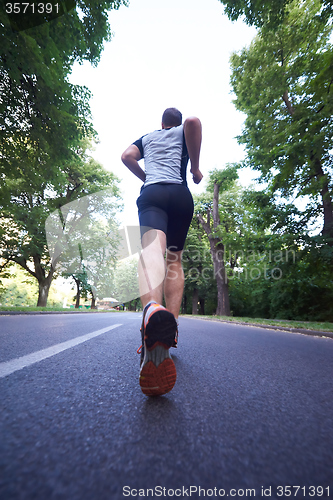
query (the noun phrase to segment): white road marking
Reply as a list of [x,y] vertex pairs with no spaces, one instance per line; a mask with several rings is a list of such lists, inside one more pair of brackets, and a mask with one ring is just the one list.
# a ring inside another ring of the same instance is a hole
[[17,371],[36,363],[82,343],[109,331],[123,325],[119,324],[115,324],[107,327],[61,343],[57,344],[45,349],[8,361],[0,363],[0,379]]

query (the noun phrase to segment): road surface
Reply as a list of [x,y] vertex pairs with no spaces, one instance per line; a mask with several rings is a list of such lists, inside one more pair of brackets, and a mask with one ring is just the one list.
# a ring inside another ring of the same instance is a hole
[[333,496],[333,340],[259,328],[185,318],[180,319],[179,349],[172,349],[178,376],[174,390],[163,397],[149,398],[142,394],[138,383],[139,359],[136,350],[140,344],[140,313],[127,313],[0,316],[1,451],[1,500],[115,500],[127,498],[328,498]]

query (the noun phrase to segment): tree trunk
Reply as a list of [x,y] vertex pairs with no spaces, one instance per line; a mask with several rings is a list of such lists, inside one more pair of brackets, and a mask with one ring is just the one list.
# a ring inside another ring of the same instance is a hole
[[39,292],[37,304],[37,307],[46,307],[48,298],[49,291],[53,277],[54,272],[54,268],[51,264],[51,268],[47,277],[45,277],[45,271],[41,264],[40,256],[36,255],[33,256],[35,271],[35,277],[37,278],[39,286]]
[[228,288],[228,284],[224,283],[218,283],[217,288],[218,286],[218,305],[216,311],[216,315],[219,316],[230,316],[229,292]]
[[[214,275],[216,280],[218,293],[217,296],[217,304],[216,315],[230,316],[230,308],[229,297],[228,282],[224,262],[224,246],[221,240],[215,237],[213,237],[212,230],[210,223],[210,210],[208,210],[207,217],[207,223],[204,219],[201,214],[197,215],[198,219],[206,233],[210,244],[210,250],[214,267]],[[219,185],[216,181],[214,184],[213,207],[213,230],[216,230],[220,224],[220,220],[218,207],[219,199]]]
[[[333,238],[333,207],[332,200],[330,195],[329,186],[329,181],[322,168],[321,162],[318,158],[315,162],[315,170],[317,178],[319,179],[322,186],[320,193],[322,198],[322,202],[324,218],[324,223],[322,233],[322,235],[329,238]],[[333,247],[333,241],[329,243]]]
[[39,292],[38,296],[37,307],[46,307],[48,298],[49,291],[51,284],[51,280],[45,279],[39,282]]
[[282,98],[285,103],[288,110],[291,116],[294,114],[295,110],[292,105],[289,99],[289,95],[288,90],[286,90],[283,95]]
[[183,296],[182,307],[182,314],[186,314],[187,308],[187,296],[186,291]]
[[197,315],[198,313],[198,289],[196,288],[194,288],[192,299],[192,315]]
[[76,299],[75,308],[79,308],[80,302],[80,296],[81,292],[80,287],[80,281],[73,277],[74,280],[76,284],[77,290]]
[[224,245],[215,238],[210,238],[210,244],[214,267],[214,275],[216,280],[217,286],[217,303],[216,316],[230,316],[229,292],[228,287],[228,282],[224,262]]
[[91,304],[91,309],[97,309],[96,304],[96,299],[94,295],[92,295]]
[[201,315],[205,315],[205,299],[201,298],[199,299],[200,307],[200,313]]

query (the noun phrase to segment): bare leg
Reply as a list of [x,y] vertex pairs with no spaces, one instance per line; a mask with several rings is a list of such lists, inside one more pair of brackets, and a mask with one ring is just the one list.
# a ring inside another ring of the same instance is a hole
[[165,277],[165,262],[164,257],[166,249],[166,234],[162,231],[153,229],[145,233],[142,238],[142,244],[143,250],[140,257],[138,266],[140,295],[143,308],[149,301],[153,300],[160,304],[162,303],[163,293],[163,284]]
[[180,308],[182,300],[184,287],[184,274],[181,261],[182,255],[182,251],[174,252],[167,250],[166,265],[167,263],[167,272],[164,283],[164,292],[166,307],[170,312],[172,312],[176,319],[178,318]]
[[[165,394],[173,388],[177,377],[176,368],[169,352],[170,347],[174,345],[177,327],[174,316],[163,307],[155,305],[147,310],[143,323],[143,345],[141,366],[139,379],[142,392],[148,396],[155,396]],[[166,247],[166,235],[161,231],[150,230],[142,238],[143,249],[139,263],[139,277],[141,300],[144,308],[152,299],[161,305],[163,294],[163,284],[165,284],[165,262],[164,258]],[[168,269],[169,278],[165,287],[168,291],[170,279],[171,263]]]

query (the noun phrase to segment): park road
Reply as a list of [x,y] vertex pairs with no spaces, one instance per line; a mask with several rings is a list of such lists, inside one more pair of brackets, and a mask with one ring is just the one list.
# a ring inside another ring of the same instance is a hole
[[141,313],[102,313],[0,316],[1,455],[0,500],[115,500],[127,498],[312,498],[333,498],[333,340],[259,328],[180,317],[179,348],[171,349],[177,369],[177,383],[169,394],[154,399],[142,395],[138,382],[140,333]]

